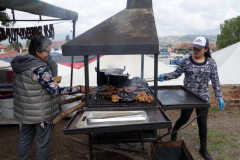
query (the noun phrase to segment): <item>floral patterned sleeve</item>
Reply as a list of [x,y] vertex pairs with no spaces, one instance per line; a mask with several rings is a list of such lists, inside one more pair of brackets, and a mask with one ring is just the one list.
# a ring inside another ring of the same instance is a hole
[[50,70],[48,68],[44,67],[41,67],[37,69],[33,72],[33,79],[38,82],[42,85],[49,91],[54,95],[66,95],[73,94],[81,92],[81,87],[80,85],[71,87],[60,87],[53,77]]

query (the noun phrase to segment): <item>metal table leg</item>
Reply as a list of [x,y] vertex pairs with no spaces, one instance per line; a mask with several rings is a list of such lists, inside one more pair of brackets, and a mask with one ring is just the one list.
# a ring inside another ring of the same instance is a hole
[[93,153],[92,146],[91,135],[89,133],[89,156],[90,160],[93,160]]

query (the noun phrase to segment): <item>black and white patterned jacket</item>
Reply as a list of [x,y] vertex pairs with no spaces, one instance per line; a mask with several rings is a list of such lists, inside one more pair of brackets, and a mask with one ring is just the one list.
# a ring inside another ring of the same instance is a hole
[[209,80],[211,79],[213,90],[214,88],[215,98],[218,99],[222,98],[222,95],[221,88],[218,75],[217,66],[215,60],[212,58],[206,57],[204,62],[202,63],[198,63],[193,60],[192,56],[188,57],[190,58],[185,58],[179,65],[177,69],[173,72],[169,73],[165,73],[165,80],[169,80],[178,78],[179,77],[184,73],[185,74],[184,83],[184,87],[208,101],[210,100],[209,91]]

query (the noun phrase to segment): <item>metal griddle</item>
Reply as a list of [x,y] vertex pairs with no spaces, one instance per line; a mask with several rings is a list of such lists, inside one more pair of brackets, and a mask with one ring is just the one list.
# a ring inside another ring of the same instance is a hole
[[[69,122],[64,130],[65,135],[66,134],[87,134],[94,133],[94,134],[98,133],[119,132],[131,131],[148,130],[153,130],[157,129],[166,128],[170,129],[172,128],[171,121],[160,107],[156,107],[140,108],[135,107],[133,108],[107,108],[97,109],[99,108],[83,110],[78,111],[75,115]],[[137,123],[133,124],[133,123],[129,124],[109,125],[95,125],[88,127],[77,128],[76,126],[79,121],[82,117],[83,113],[86,111],[140,111],[138,110],[145,111],[149,119],[145,122]]]
[[[197,95],[190,91],[184,87],[179,85],[175,86],[158,86],[158,91],[157,96],[158,94],[158,100],[161,105],[163,110],[186,109],[203,108],[209,108],[210,106],[209,102],[203,99]],[[154,94],[154,91],[151,92]]]
[[77,128],[81,128],[90,127],[100,126],[119,125],[133,124],[140,123],[144,123],[148,121],[148,117],[145,111],[139,110],[137,111],[87,111],[83,112],[82,119],[81,117],[76,125]]

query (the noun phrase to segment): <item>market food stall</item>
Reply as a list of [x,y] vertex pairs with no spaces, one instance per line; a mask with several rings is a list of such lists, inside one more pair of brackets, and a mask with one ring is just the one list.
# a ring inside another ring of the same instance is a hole
[[[63,56],[84,56],[85,71],[86,103],[86,109],[77,112],[73,118],[69,122],[64,131],[65,134],[88,134],[89,138],[89,145],[90,159],[93,159],[92,148],[92,144],[121,143],[135,143],[152,142],[155,149],[155,159],[158,159],[157,144],[157,129],[171,129],[172,125],[171,121],[162,109],[165,103],[157,96],[162,88],[157,88],[159,45],[152,5],[152,0],[142,0],[136,1],[132,0],[128,0],[126,8],[118,13],[72,40],[62,46]],[[147,83],[142,81],[143,75],[144,58],[140,66],[135,67],[141,67],[141,77],[136,77],[129,80],[128,74],[118,73],[114,73],[114,68],[108,68],[113,71],[105,75],[108,80],[106,85],[102,84],[102,79],[99,55],[121,55],[123,54],[128,55],[141,54],[139,55],[150,54],[154,55],[154,87],[150,88]],[[89,98],[89,79],[88,56],[94,55],[98,56],[96,69],[97,73],[97,80],[101,84]],[[176,108],[180,109],[187,106],[194,107],[191,102],[187,104],[179,105],[175,102]],[[192,96],[199,102],[204,104],[207,102],[200,100],[189,93]],[[185,89],[180,87],[179,90],[188,93]],[[167,100],[170,107],[172,102]],[[111,82],[113,77],[115,78],[115,82]],[[186,94],[185,98],[189,98]],[[171,89],[171,87],[165,90]]]
[[[75,25],[78,18],[78,13],[73,11],[72,11],[52,5],[45,2],[40,1],[36,0],[18,0],[10,1],[0,0],[0,11],[3,11],[7,9],[12,9],[13,18],[10,20],[3,20],[6,21],[27,22],[32,21],[38,21],[36,22],[45,21],[65,21],[70,20],[73,24],[73,39],[75,36]],[[13,113],[13,104],[12,97],[7,96],[9,97],[3,96],[7,94],[11,96],[13,91],[12,84],[13,76],[13,72],[9,72],[11,69],[9,62],[7,67],[3,66],[0,70],[0,93],[2,101],[6,102],[8,103],[4,103],[5,106],[2,107],[4,111],[4,116],[0,113],[0,124],[18,124],[18,122],[14,120]],[[34,27],[29,27],[25,28],[1,28],[0,33],[0,41],[7,40],[11,43],[11,42],[18,41],[18,38],[27,39],[31,39],[35,35],[41,34],[45,34],[45,36],[53,38],[54,36],[54,31],[50,33],[48,29],[46,33],[44,30],[37,30],[39,31],[34,30]],[[15,16],[14,10],[26,12],[32,14],[39,15],[39,19],[30,20],[22,19],[16,19]],[[42,16],[54,17],[51,19],[43,19]],[[73,55],[72,57],[72,63],[73,61]],[[29,30],[28,28],[33,28]],[[9,101],[11,97],[11,102]],[[73,69],[70,71],[73,72]]]

